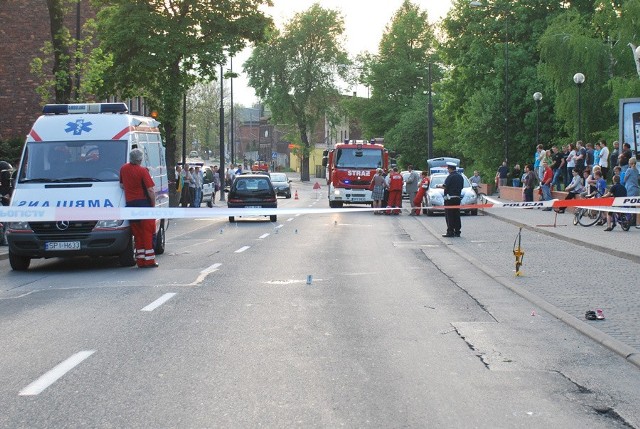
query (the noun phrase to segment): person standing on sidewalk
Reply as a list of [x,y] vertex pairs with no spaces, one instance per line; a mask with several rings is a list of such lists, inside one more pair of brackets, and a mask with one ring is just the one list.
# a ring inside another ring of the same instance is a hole
[[609,151],[606,140],[602,139],[599,141],[600,147],[600,153],[599,164],[601,168],[602,176],[605,180],[607,179],[609,170]]
[[[422,210],[422,203],[425,195],[430,183],[430,179],[427,171],[426,170],[421,173],[422,178],[419,187],[418,191],[413,202],[414,211],[410,214],[418,216]],[[479,173],[476,171],[473,177],[477,177],[477,182],[479,186],[480,180],[480,176],[476,173]]]
[[533,167],[531,164],[525,165],[525,171],[523,188],[524,202],[533,202],[533,194],[536,178],[535,174],[533,171]]
[[464,184],[464,180],[461,175],[457,172],[457,165],[451,162],[447,162],[447,166],[449,173],[444,183],[444,195],[445,217],[447,228],[446,234],[443,234],[443,237],[460,237],[461,233],[461,229],[460,208],[448,208],[448,206],[459,206],[461,201],[461,195]]
[[[420,181],[420,178],[417,172],[413,170],[413,165],[409,164],[407,167],[409,173],[405,181],[406,185],[406,191],[409,198],[409,203],[411,207],[418,191],[418,185]],[[410,213],[414,212],[410,207]]]
[[[143,158],[143,151],[137,148],[132,150],[129,155],[129,162],[121,167],[120,172],[120,186],[124,191],[126,207],[155,207],[155,184],[147,168],[141,166]],[[155,219],[145,219],[141,220],[130,220],[131,231],[134,239],[136,263],[139,268],[151,268],[159,266],[155,260],[155,254],[153,242],[153,236],[155,232]]]
[[495,180],[496,184],[496,188],[498,189],[503,186],[506,186],[507,184],[509,170],[508,169],[507,162],[503,161],[502,165],[497,169]]
[[[542,166],[543,175],[540,183],[542,194],[541,201],[552,201],[551,190],[551,186],[553,179],[553,171],[549,166],[546,160],[544,160]],[[550,207],[543,209],[545,211],[551,211]]]

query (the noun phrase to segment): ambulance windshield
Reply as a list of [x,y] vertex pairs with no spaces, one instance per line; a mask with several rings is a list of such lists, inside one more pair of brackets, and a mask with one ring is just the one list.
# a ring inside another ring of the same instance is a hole
[[337,150],[336,159],[336,167],[341,168],[350,168],[373,169],[381,167],[383,162],[382,156],[383,152],[382,150],[363,149],[352,149],[344,148]]
[[127,141],[83,141],[81,142],[28,142],[25,151],[19,177],[19,182],[79,182],[118,181],[120,167],[127,162]]

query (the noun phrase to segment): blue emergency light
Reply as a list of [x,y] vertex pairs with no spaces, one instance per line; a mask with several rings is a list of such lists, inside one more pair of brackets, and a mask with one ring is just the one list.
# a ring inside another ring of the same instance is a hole
[[85,103],[83,104],[48,104],[43,107],[43,114],[73,114],[96,113],[128,113],[128,106],[124,103]]

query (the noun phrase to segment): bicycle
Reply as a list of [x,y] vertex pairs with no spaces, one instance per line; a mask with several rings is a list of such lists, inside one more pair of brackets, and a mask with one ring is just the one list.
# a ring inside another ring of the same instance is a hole
[[629,231],[632,223],[632,213],[614,212],[612,215],[612,227],[616,227],[614,226],[619,223],[623,231]]
[[[606,212],[592,208],[588,207],[581,208],[577,208],[575,212],[574,217],[573,224],[576,225],[580,224],[581,226],[588,227],[595,225],[597,223],[603,224],[606,220]],[[599,192],[594,193],[596,194],[588,195],[587,198],[598,198],[603,195]]]
[[602,211],[591,208],[578,208],[575,213],[573,222],[575,226],[579,224],[584,227],[589,227],[594,225],[599,222],[606,222],[606,213]]

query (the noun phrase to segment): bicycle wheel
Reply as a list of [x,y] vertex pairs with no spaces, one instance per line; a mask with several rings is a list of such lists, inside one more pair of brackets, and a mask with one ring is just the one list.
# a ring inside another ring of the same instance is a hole
[[582,226],[587,227],[591,226],[595,224],[599,221],[601,217],[601,213],[600,211],[587,208],[580,208],[576,214],[577,222]]
[[624,232],[625,231],[629,231],[631,224],[630,214],[622,213],[619,216],[619,221],[620,225]]

